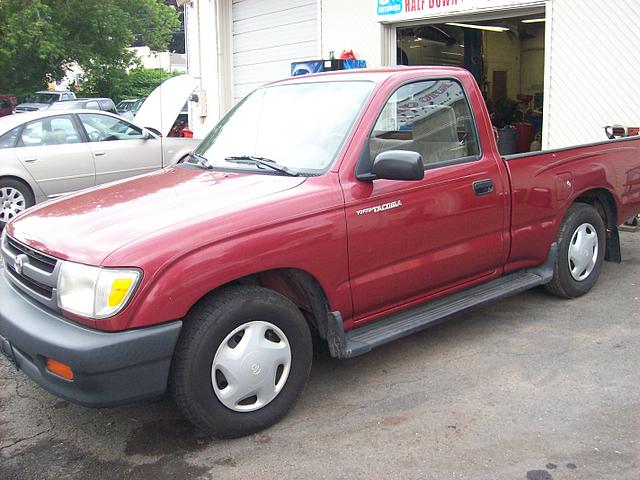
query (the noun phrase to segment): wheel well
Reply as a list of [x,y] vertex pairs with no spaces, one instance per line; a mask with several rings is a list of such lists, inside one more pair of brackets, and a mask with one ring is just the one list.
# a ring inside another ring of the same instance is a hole
[[616,202],[611,192],[605,189],[595,189],[582,193],[574,202],[585,203],[593,206],[602,218],[606,228],[606,236],[607,234],[606,244],[605,259],[609,261],[620,262],[621,258],[619,237],[617,228],[618,222],[618,215]]
[[10,175],[3,175],[5,176],[0,176],[0,181],[7,180],[13,180],[19,182],[28,188],[28,189],[35,199],[35,194],[29,183],[22,178],[16,176]]
[[29,199],[27,199],[27,207],[34,206],[37,202],[35,193],[29,183],[22,178],[16,176],[10,175],[0,176],[0,183],[7,180],[11,180],[19,183],[24,186],[29,194],[30,194],[33,201],[33,205],[29,205]]
[[300,309],[313,331],[323,339],[326,339],[327,319],[329,310],[326,296],[320,284],[313,276],[302,270],[290,268],[285,268],[265,271],[252,274],[220,286],[215,290],[230,285],[255,285],[265,287],[281,294],[288,298]]
[[582,193],[574,202],[586,203],[592,205],[598,212],[602,218],[607,228],[617,226],[617,208],[615,200],[612,194],[607,189],[595,189]]

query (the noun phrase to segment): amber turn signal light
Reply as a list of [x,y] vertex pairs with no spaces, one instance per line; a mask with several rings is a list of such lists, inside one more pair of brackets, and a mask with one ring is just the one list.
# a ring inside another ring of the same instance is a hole
[[55,360],[47,358],[46,361],[46,367],[48,371],[65,379],[71,381],[74,379],[74,375],[72,369],[67,365]]

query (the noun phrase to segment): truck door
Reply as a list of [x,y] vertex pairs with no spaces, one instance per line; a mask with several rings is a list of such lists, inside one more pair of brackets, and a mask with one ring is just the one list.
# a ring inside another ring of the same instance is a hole
[[425,165],[424,179],[419,181],[402,181],[390,180],[356,181],[344,188],[349,245],[349,261],[355,320],[378,313],[386,309],[478,279],[498,275],[505,259],[508,242],[505,237],[508,203],[508,186],[496,153],[483,155],[469,104],[460,83],[452,79],[410,82],[398,88],[391,96],[380,113],[360,156],[359,171],[365,161],[367,169],[379,153],[391,150],[411,150],[421,154]]

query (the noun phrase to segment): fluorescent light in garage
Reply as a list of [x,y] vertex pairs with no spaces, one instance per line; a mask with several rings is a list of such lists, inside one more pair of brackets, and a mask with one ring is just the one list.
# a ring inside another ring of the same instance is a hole
[[450,22],[445,25],[474,29],[490,31],[495,32],[503,32],[511,30],[507,27],[493,26],[479,25],[462,23],[456,23]]

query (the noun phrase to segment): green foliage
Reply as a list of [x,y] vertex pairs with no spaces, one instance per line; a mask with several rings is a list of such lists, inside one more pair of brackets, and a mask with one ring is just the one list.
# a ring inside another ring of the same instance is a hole
[[116,103],[123,99],[140,98],[148,96],[156,87],[166,80],[180,74],[176,72],[168,72],[158,69],[135,68],[127,74],[122,70],[118,68],[107,68],[99,72],[95,72],[82,86],[80,93],[81,96],[105,96],[113,99]]
[[66,63],[76,61],[85,71],[85,75],[92,83],[91,90],[103,96],[115,91],[119,82],[126,78],[126,69],[135,57],[126,48],[135,42],[141,42],[156,50],[165,49],[171,39],[172,32],[179,27],[178,12],[161,1],[155,0],[0,0],[0,92],[22,95],[44,87],[49,80],[62,78]]
[[167,72],[160,69],[151,69],[139,68],[131,71],[128,76],[121,92],[122,99],[131,98],[140,98],[148,96],[156,87],[169,78],[179,75],[181,73],[175,72]]

